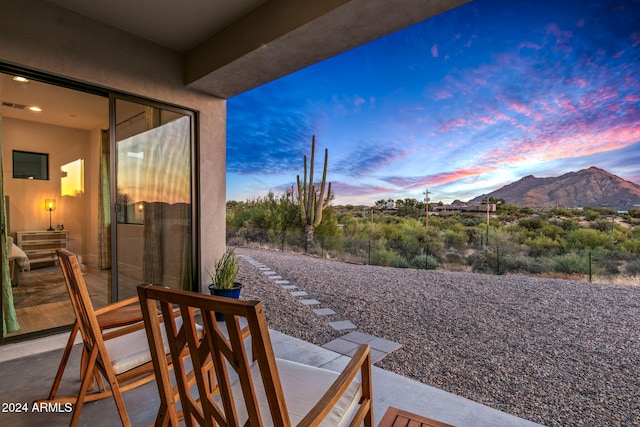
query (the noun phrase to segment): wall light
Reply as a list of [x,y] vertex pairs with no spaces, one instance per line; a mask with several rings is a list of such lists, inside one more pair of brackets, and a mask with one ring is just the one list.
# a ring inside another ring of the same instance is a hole
[[45,202],[45,210],[50,212],[50,225],[47,231],[54,231],[54,229],[52,226],[52,213],[56,208],[56,200],[54,199],[46,199]]
[[29,82],[29,79],[26,78],[22,76],[16,76],[12,78],[14,79],[13,80],[17,82],[24,83]]

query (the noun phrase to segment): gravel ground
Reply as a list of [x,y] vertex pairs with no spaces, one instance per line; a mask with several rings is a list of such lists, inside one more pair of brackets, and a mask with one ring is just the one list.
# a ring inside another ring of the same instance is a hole
[[300,255],[257,249],[237,248],[237,253],[261,261],[293,284],[338,313],[333,316],[317,316],[247,262],[242,260],[239,280],[245,284],[242,299],[261,299],[266,305],[269,327],[319,345],[345,334],[329,327],[328,322],[348,319],[357,325],[359,331],[401,343],[403,347],[376,364],[380,367],[529,420],[550,426],[640,426],[640,287],[596,284],[585,282],[512,276],[499,276],[357,265]]

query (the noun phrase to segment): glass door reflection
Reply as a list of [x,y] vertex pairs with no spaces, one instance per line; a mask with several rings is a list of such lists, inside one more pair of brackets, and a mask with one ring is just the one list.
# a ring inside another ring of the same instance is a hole
[[192,199],[192,115],[121,99],[115,97],[115,152],[112,158],[115,164],[115,186],[111,189],[114,200],[115,227],[112,231],[116,247],[117,271],[117,299],[121,300],[136,295],[136,286],[143,282],[190,290],[193,286],[192,245],[193,208]]

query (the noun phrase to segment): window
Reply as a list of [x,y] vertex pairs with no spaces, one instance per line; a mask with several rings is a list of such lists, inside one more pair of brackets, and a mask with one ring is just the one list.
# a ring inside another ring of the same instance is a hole
[[19,151],[13,150],[13,178],[22,179],[49,180],[49,158],[48,154]]

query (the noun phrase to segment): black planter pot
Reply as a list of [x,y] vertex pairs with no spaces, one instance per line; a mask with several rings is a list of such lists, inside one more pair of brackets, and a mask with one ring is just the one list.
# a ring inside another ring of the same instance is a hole
[[[239,299],[241,290],[243,286],[243,284],[234,281],[234,287],[230,289],[217,289],[213,287],[213,284],[209,285],[210,294],[214,296],[226,297],[228,298]],[[220,313],[216,313],[215,316],[217,321],[224,321],[224,315]]]

